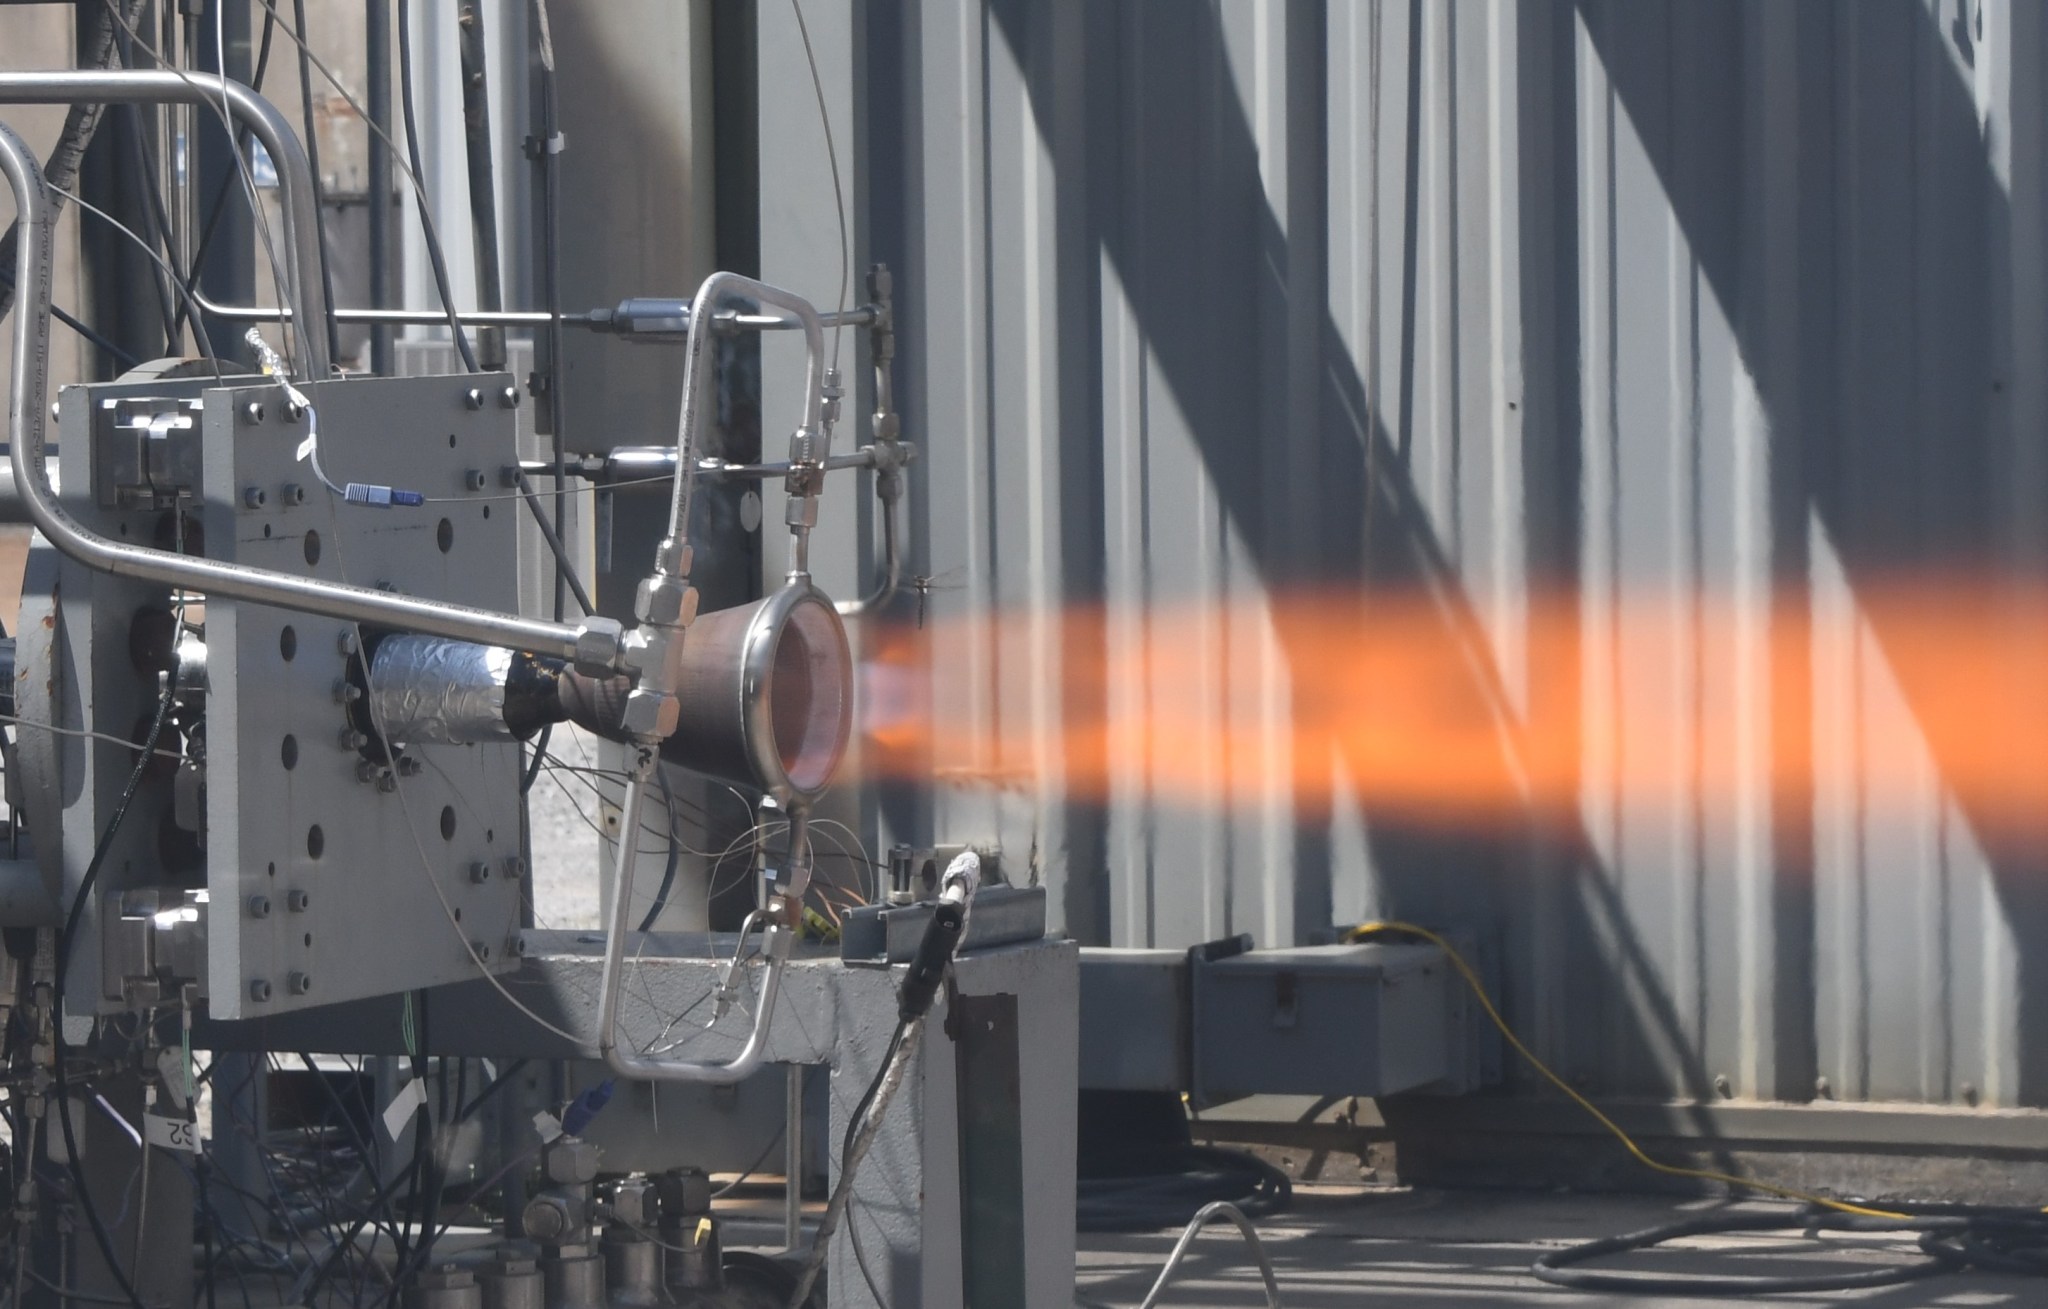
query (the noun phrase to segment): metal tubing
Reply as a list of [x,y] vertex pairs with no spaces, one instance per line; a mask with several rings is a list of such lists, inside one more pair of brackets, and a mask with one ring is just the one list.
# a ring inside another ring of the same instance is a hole
[[[9,412],[12,441],[10,460],[15,489],[35,526],[63,553],[97,571],[298,611],[559,656],[585,663],[622,663],[618,624],[590,619],[580,628],[174,553],[110,540],[86,530],[61,507],[46,475],[45,421],[52,270],[52,209],[37,161],[17,134],[0,123],[0,165],[13,193],[21,230],[15,272],[18,289]],[[0,75],[1,83],[21,75]]]
[[704,348],[709,335],[701,326],[713,318],[713,307],[722,296],[738,293],[785,310],[797,317],[805,336],[807,359],[803,429],[814,434],[822,432],[823,329],[816,308],[794,294],[735,273],[715,272],[704,281],[692,302],[677,443],[679,467],[673,496],[668,538],[679,545],[687,539],[689,503],[694,480],[694,451],[705,382],[709,372],[704,360]]
[[771,924],[764,933],[763,953],[766,963],[748,1037],[741,1051],[730,1061],[722,1063],[644,1056],[618,1048],[618,1015],[623,977],[625,946],[631,923],[631,899],[640,820],[646,783],[656,757],[650,750],[629,778],[621,804],[619,841],[611,914],[601,975],[597,1046],[607,1066],[619,1076],[640,1080],[730,1084],[743,1080],[760,1066],[766,1049],[767,1034],[792,942],[792,931],[780,924]]
[[[221,108],[262,142],[277,167],[287,227],[287,256],[294,300],[314,322],[325,325],[329,309],[321,280],[317,192],[305,152],[288,122],[275,107],[248,87],[215,74],[158,70],[69,70],[0,73],[0,104],[176,103]],[[298,333],[308,380],[324,380],[331,374],[332,362],[324,329]]]

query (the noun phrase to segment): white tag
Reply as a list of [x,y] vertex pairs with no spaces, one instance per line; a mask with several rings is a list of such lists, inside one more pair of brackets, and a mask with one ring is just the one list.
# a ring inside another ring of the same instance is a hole
[[416,1112],[424,1105],[426,1097],[423,1081],[418,1078],[410,1081],[399,1091],[383,1113],[383,1120],[388,1136],[396,1142]]
[[188,1073],[184,1054],[182,1049],[167,1047],[160,1051],[156,1063],[162,1086],[176,1108],[182,1111],[188,1108],[189,1102],[186,1091]]
[[199,1150],[197,1124],[182,1118],[151,1113],[145,1116],[145,1134],[149,1144],[163,1149],[194,1154]]
[[533,1120],[537,1132],[544,1144],[551,1143],[564,1133],[560,1121],[550,1112],[544,1110],[535,1114]]
[[295,456],[296,461],[305,461],[316,447],[317,436],[309,434],[299,445],[296,449]]

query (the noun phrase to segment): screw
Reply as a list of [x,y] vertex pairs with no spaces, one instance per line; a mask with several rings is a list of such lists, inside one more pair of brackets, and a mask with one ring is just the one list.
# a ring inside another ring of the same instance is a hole
[[1732,1097],[1732,1083],[1726,1074],[1715,1075],[1713,1083],[1715,1089],[1722,1097]]
[[245,488],[242,496],[245,506],[252,509],[260,509],[267,503],[267,496],[262,488],[253,486]]
[[479,491],[484,489],[487,483],[486,474],[480,469],[469,469],[464,476],[464,483],[470,491]]
[[304,912],[310,907],[310,898],[309,893],[302,889],[295,889],[288,892],[287,901],[288,908],[295,913]]
[[1824,1099],[1831,1098],[1832,1090],[1830,1079],[1823,1074],[1816,1079],[1815,1090],[1817,1096]]
[[253,400],[246,403],[243,408],[243,416],[248,423],[261,425],[265,420],[267,415],[265,407],[262,402]]
[[465,393],[464,397],[467,407],[472,410],[479,410],[483,407],[484,399],[482,391],[476,388],[470,388]]
[[296,995],[305,995],[311,990],[312,981],[309,974],[301,971],[291,971],[288,976],[287,986],[290,993]]
[[354,629],[345,629],[340,632],[337,643],[339,651],[343,656],[350,656],[355,654],[357,650],[357,644]]
[[479,962],[488,963],[492,958],[493,953],[491,947],[482,941],[471,941],[471,948]]
[[500,393],[500,402],[503,407],[509,409],[516,409],[520,403],[520,393],[517,387],[507,385]]
[[401,776],[408,777],[417,776],[423,769],[422,763],[416,758],[409,755],[399,755],[396,760],[397,771]]
[[338,739],[340,748],[346,751],[353,751],[361,749],[368,742],[365,734],[352,727],[342,729]]
[[380,793],[390,794],[396,791],[398,787],[397,777],[388,769],[381,772],[377,781],[377,787]]
[[491,873],[489,865],[482,861],[475,861],[470,866],[469,873],[471,882],[475,884],[484,884],[490,880]]
[[295,400],[288,400],[286,406],[286,413],[289,420],[295,423],[304,416],[306,407]]
[[504,862],[504,876],[511,880],[518,880],[524,876],[526,869],[524,860],[515,854],[506,858]]
[[248,908],[251,916],[259,919],[267,917],[271,911],[271,903],[267,895],[252,895],[248,902]]
[[515,936],[508,939],[507,946],[507,952],[515,957],[524,957],[527,953],[527,942],[523,936]]
[[346,705],[352,703],[361,698],[362,693],[361,689],[345,679],[339,679],[334,683],[333,696],[335,704]]
[[304,504],[307,494],[306,489],[300,484],[286,484],[282,491],[282,497],[285,503],[296,506]]
[[375,781],[380,771],[379,766],[367,759],[358,759],[356,766],[356,778],[359,783],[368,784]]
[[1975,1107],[1978,1101],[1978,1091],[1974,1083],[1966,1082],[1959,1087],[1961,1097],[1965,1103]]
[[254,979],[250,984],[249,991],[251,1000],[259,1003],[266,1002],[271,998],[271,984],[267,979]]

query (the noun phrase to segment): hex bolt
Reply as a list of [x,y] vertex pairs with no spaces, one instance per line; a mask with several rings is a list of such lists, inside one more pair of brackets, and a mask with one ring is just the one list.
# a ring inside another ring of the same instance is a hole
[[294,889],[288,892],[287,903],[289,910],[295,913],[308,911],[310,905],[310,898],[309,893],[302,889]]
[[357,651],[357,643],[355,634],[353,629],[343,629],[339,634],[337,642],[339,653],[345,656],[353,656]]
[[487,484],[487,477],[484,471],[480,469],[468,469],[464,475],[464,485],[471,491],[482,491]]
[[479,962],[489,963],[493,956],[492,947],[480,940],[470,942],[472,951]]
[[311,990],[312,980],[308,973],[301,971],[293,971],[288,974],[287,988],[292,995],[305,995]]
[[490,880],[491,872],[489,865],[482,861],[476,861],[471,863],[469,870],[470,881],[474,884],[484,884]]
[[282,499],[287,504],[295,506],[304,504],[307,497],[307,492],[305,487],[299,484],[287,483],[282,489]]
[[245,488],[242,497],[245,507],[252,509],[260,509],[267,503],[267,495],[262,488],[253,486]]
[[347,705],[361,698],[362,694],[361,689],[345,679],[338,679],[334,685],[333,693],[334,703],[341,705]]
[[338,741],[341,749],[345,751],[353,751],[361,749],[367,742],[367,738],[364,733],[352,727],[343,729],[339,734]]
[[505,386],[500,393],[500,402],[503,407],[509,409],[516,409],[520,403],[520,392],[516,386]]
[[288,399],[285,411],[289,420],[296,423],[305,415],[306,407],[293,399]]
[[356,765],[356,779],[359,783],[368,784],[376,781],[381,770],[378,765],[368,759],[359,759]]
[[477,388],[470,388],[465,392],[464,397],[466,405],[470,410],[481,410],[484,404],[484,397],[482,391]]
[[410,778],[418,775],[423,769],[422,762],[413,756],[400,754],[396,760],[396,769],[401,776]]
[[261,425],[266,419],[267,415],[265,406],[261,401],[251,400],[243,406],[243,417],[249,424]]
[[250,897],[248,901],[248,910],[252,917],[261,919],[270,916],[272,905],[268,896],[258,894]]
[[398,782],[396,777],[390,770],[386,769],[380,773],[377,782],[377,788],[380,793],[390,794],[398,790]]
[[259,978],[252,981],[249,987],[249,993],[252,1001],[260,1003],[270,1001],[272,990],[270,982],[266,979]]
[[526,874],[525,862],[520,856],[515,855],[507,857],[504,861],[504,876],[511,880],[519,880]]

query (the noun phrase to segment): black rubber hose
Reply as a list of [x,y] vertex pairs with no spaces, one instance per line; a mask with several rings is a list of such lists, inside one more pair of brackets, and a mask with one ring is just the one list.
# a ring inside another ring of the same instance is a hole
[[1705,1235],[1830,1230],[1869,1232],[1899,1231],[1932,1234],[1965,1232],[1974,1220],[1967,1218],[1866,1219],[1808,1211],[1793,1215],[1742,1213],[1711,1214],[1547,1252],[1536,1260],[1530,1272],[1546,1283],[1570,1289],[1631,1294],[1730,1297],[1818,1293],[1899,1285],[1954,1271],[1963,1263],[1943,1250],[1925,1248],[1916,1261],[1839,1273],[1776,1276],[1677,1275],[1607,1271],[1578,1267],[1595,1260],[1648,1250],[1674,1240]]

